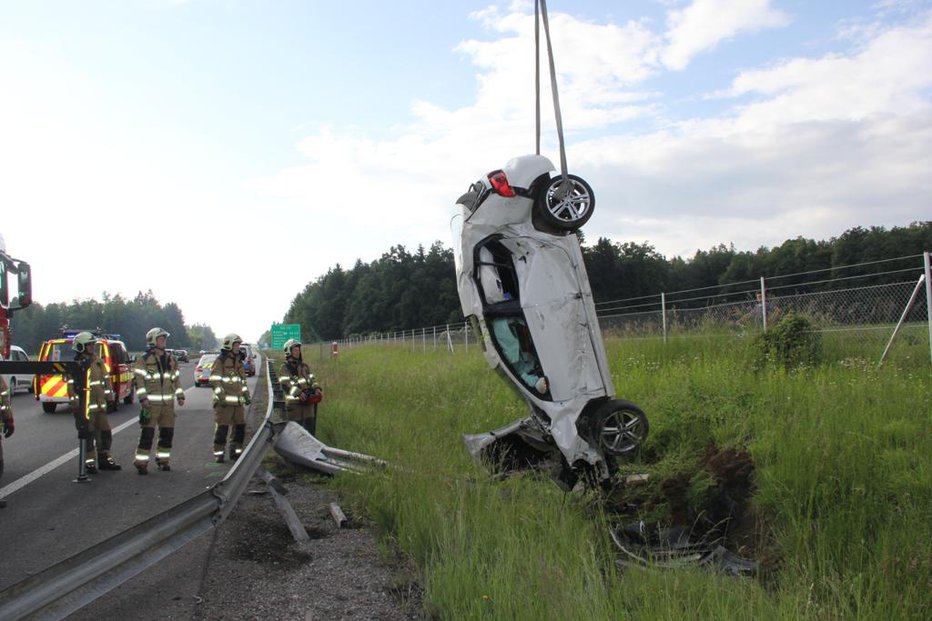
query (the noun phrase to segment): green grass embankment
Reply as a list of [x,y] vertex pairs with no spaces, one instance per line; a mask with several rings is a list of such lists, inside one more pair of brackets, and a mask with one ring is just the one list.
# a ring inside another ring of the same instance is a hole
[[[619,519],[597,494],[564,494],[546,477],[531,473],[496,482],[474,464],[461,441],[462,434],[489,430],[525,415],[525,406],[487,365],[477,348],[455,353],[382,346],[343,349],[338,360],[313,364],[326,392],[318,424],[319,435],[327,444],[384,458],[398,468],[365,477],[339,477],[333,482],[380,526],[383,536],[413,558],[423,575],[425,611],[431,617],[457,619],[925,619],[932,616],[932,413],[928,361],[919,356],[881,369],[860,359],[838,359],[798,371],[766,369],[755,373],[751,344],[738,340],[690,338],[664,344],[649,340],[608,342],[608,353],[618,395],[642,405],[651,422],[651,434],[641,458],[622,470],[651,473],[655,487],[643,492],[653,497],[642,509],[652,517],[662,516],[666,508],[656,483],[675,473],[689,473],[691,494],[705,489],[695,465],[710,445],[748,450],[756,466],[746,549],[740,551],[763,562],[763,573],[757,578],[732,578],[695,568],[672,571],[617,569],[608,527]],[[838,352],[839,344],[826,343],[827,351]]]

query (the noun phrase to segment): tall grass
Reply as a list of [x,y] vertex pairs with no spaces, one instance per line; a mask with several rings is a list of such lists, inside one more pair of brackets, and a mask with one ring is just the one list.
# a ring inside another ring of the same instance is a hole
[[844,358],[796,371],[766,369],[755,373],[750,340],[691,339],[610,341],[607,349],[618,395],[642,405],[651,422],[651,434],[640,463],[625,465],[628,471],[670,472],[695,459],[708,444],[747,447],[756,462],[757,552],[769,555],[765,579],[729,578],[699,569],[673,571],[617,569],[608,530],[611,520],[594,494],[565,494],[542,475],[525,474],[503,481],[493,480],[473,463],[461,441],[462,434],[486,431],[526,415],[525,406],[487,366],[480,352],[415,351],[389,346],[345,349],[336,361],[321,361],[315,370],[326,391],[317,430],[327,444],[382,457],[398,467],[364,477],[339,477],[335,483],[380,526],[383,536],[404,550],[418,564],[425,588],[425,611],[430,617],[456,619],[923,619],[932,617],[932,457],[929,364],[903,362],[880,369],[860,359]]

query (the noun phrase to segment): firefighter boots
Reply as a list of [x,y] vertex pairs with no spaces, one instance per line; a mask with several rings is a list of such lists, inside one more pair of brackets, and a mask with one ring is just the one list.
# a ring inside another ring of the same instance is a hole
[[147,475],[148,473],[147,466],[149,465],[146,463],[142,463],[136,462],[134,464],[136,468],[139,475]]
[[171,468],[168,462],[157,462],[157,466],[159,470],[167,472],[171,471]]
[[112,457],[108,455],[104,456],[100,456],[98,459],[98,470],[104,470],[117,471],[122,470],[122,467],[114,461]]

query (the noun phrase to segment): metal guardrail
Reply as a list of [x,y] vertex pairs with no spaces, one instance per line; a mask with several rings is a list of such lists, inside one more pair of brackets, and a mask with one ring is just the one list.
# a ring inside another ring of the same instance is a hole
[[263,422],[239,458],[221,481],[206,491],[111,538],[93,546],[91,551],[82,551],[0,592],[0,619],[11,621],[26,619],[59,620],[80,609],[220,524],[232,511],[270,446],[275,432],[271,423],[271,415],[275,407],[283,407],[284,403],[271,360],[267,358],[268,407]]

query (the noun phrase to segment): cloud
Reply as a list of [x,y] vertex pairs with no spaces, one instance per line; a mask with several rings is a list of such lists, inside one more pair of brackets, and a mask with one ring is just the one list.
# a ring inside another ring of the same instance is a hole
[[661,55],[662,64],[673,70],[683,70],[696,55],[714,48],[720,42],[734,37],[739,34],[763,29],[784,26],[789,22],[788,17],[780,11],[770,7],[770,0],[694,0],[690,5],[683,9],[669,11],[667,15],[668,30],[665,36],[668,42]]
[[[735,75],[729,88],[717,94],[720,106],[711,113],[694,112],[677,121],[664,120],[668,99],[645,84],[728,36],[785,23],[786,18],[763,2],[748,3],[730,12],[709,2],[698,2],[671,14],[671,29],[665,37],[650,30],[646,21],[598,24],[555,12],[551,17],[571,169],[591,181],[598,197],[596,215],[587,226],[588,239],[648,240],[666,255],[690,255],[697,249],[733,241],[741,249],[777,244],[799,235],[825,239],[857,225],[903,225],[922,218],[932,197],[928,171],[932,169],[932,109],[928,96],[932,75],[927,70],[932,54],[932,12],[898,25],[867,23],[846,51],[811,57],[786,57]],[[377,139],[346,128],[323,127],[298,144],[307,163],[256,183],[257,187],[295,201],[336,226],[343,220],[368,239],[383,239],[382,250],[392,243],[448,241],[446,223],[454,199],[474,179],[519,154],[533,151],[533,55],[533,16],[523,11],[490,8],[475,16],[491,34],[490,40],[469,39],[455,48],[476,66],[476,99],[469,105],[450,109],[425,101],[412,102],[410,123],[394,127],[388,139]],[[548,90],[544,90],[544,153],[558,163]],[[715,29],[702,31],[696,24],[713,9],[730,16]],[[348,189],[342,198],[334,198],[328,187]]]

